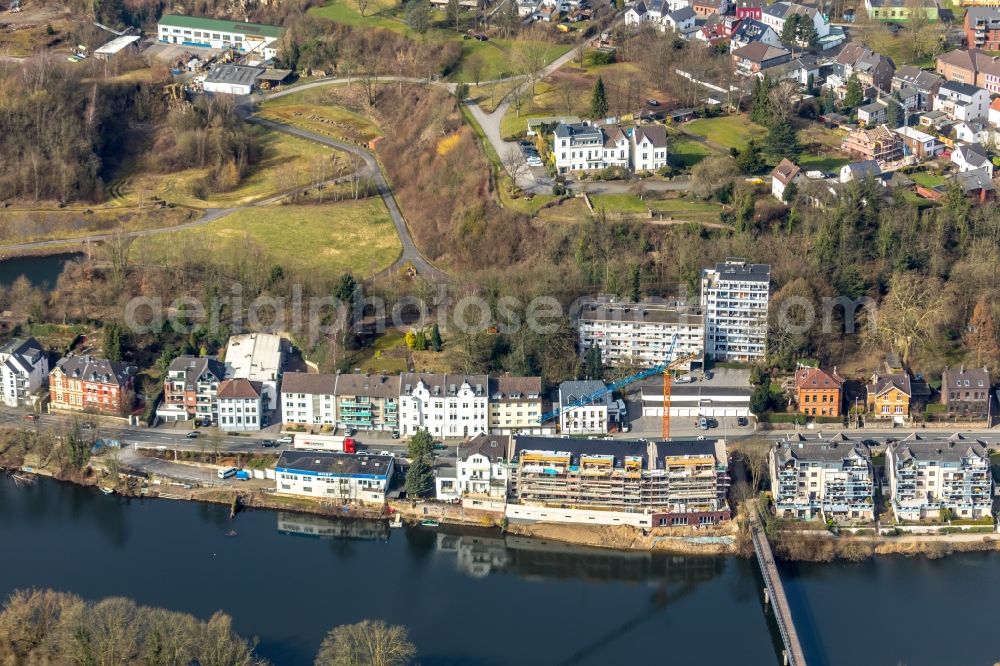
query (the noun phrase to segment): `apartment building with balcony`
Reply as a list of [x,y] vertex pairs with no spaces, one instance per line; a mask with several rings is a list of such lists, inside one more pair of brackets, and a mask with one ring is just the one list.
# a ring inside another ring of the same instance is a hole
[[217,423],[218,407],[217,395],[220,383],[225,375],[225,365],[213,357],[198,357],[186,355],[177,357],[171,362],[164,379],[163,401],[156,411],[156,416],[168,422],[192,419]]
[[48,358],[39,342],[33,338],[14,338],[0,346],[0,390],[2,390],[2,401],[5,406],[14,407],[29,404],[43,388],[49,374]]
[[990,103],[990,95],[987,90],[972,84],[955,81],[946,81],[939,88],[937,96],[933,99],[933,109],[944,113],[953,120],[960,121],[967,121],[987,117]]
[[[583,300],[576,322],[579,338],[579,350],[581,357],[585,357],[588,350],[594,347],[600,348],[602,360],[605,364],[637,363],[643,366],[650,366],[666,362],[671,343],[676,335],[673,359],[694,355],[698,364],[703,361],[705,332],[704,315],[701,309],[674,302],[658,301],[628,302],[609,295],[601,295],[596,298]],[[684,366],[690,370],[691,361]]]
[[370,431],[398,431],[399,425],[400,391],[401,381],[399,376],[393,376],[366,374],[342,374],[336,377],[336,414],[337,424],[345,428],[353,428]]
[[873,486],[873,470],[870,450],[866,445],[850,441],[842,435],[827,439],[809,439],[797,434],[776,443],[769,455],[768,465],[775,510],[778,516],[805,520],[829,518],[858,521],[874,519]]
[[966,44],[969,49],[982,49],[988,51],[1000,51],[1000,7],[970,7],[967,11],[964,19],[963,28],[966,39]]
[[993,486],[988,449],[983,441],[966,439],[957,433],[949,437],[923,437],[913,434],[901,441],[890,443],[886,453],[886,472],[889,482],[892,507],[897,521],[940,520],[948,514],[957,519],[979,519],[992,515]]
[[753,264],[740,259],[728,259],[717,264],[714,269],[705,269],[702,274],[701,303],[705,318],[705,355],[712,359],[722,361],[753,361],[763,358],[766,352],[766,340],[770,277],[770,266],[763,264]]
[[422,373],[403,373],[400,377],[399,433],[405,437],[424,430],[436,437],[470,437],[488,432],[488,377],[484,375],[457,375]]
[[[529,507],[548,507],[586,512],[600,525],[600,511],[649,514],[652,526],[713,524],[731,518],[725,495],[730,484],[726,448],[723,440],[676,440],[661,442],[638,440],[614,440],[518,436],[514,438],[510,501]],[[557,510],[552,519],[560,520]]]

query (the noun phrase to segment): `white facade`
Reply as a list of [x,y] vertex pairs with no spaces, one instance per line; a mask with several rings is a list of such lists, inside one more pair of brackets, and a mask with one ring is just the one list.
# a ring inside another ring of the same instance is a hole
[[959,435],[937,440],[922,440],[913,434],[902,441],[891,444],[886,451],[886,471],[889,481],[893,509],[897,520],[915,521],[941,518],[941,510],[947,510],[957,519],[978,519],[990,516],[992,510],[993,488],[989,456],[982,442],[964,439]]
[[801,437],[790,436],[788,441],[779,443],[771,450],[768,460],[769,472],[776,513],[780,517],[808,519],[836,518],[850,520],[874,520],[873,473],[870,452],[866,446],[852,443],[839,436],[833,439],[807,441]]
[[717,265],[715,269],[704,269],[702,279],[702,306],[705,312],[706,328],[705,351],[707,356],[715,360],[745,362],[763,358],[766,352],[766,341],[770,267],[762,264],[753,264],[740,260],[728,260]]
[[941,85],[937,95],[934,99],[933,110],[945,112],[952,120],[970,120],[987,117],[990,101],[989,93],[984,89],[968,84],[952,81],[947,81]]
[[761,22],[770,27],[779,35],[783,32],[786,19],[796,13],[801,15],[812,22],[820,39],[830,34],[830,25],[828,19],[820,12],[815,9],[788,2],[778,2],[764,8],[762,15]]
[[555,128],[553,149],[557,170],[561,172],[601,170],[610,167],[619,167],[628,168],[630,161],[630,150],[629,139],[619,127],[604,128],[585,124],[567,124],[561,123]]
[[278,391],[284,359],[284,345],[280,336],[260,333],[253,333],[233,336],[229,338],[225,358],[227,379],[244,379],[262,383],[263,397],[266,410],[276,409],[278,404]]
[[261,430],[263,413],[264,409],[259,389],[250,382],[245,380],[226,380],[220,386],[218,396],[218,426],[220,430],[230,432],[252,432]]
[[0,382],[2,382],[2,401],[5,406],[14,407],[27,404],[31,395],[38,393],[44,385],[49,372],[48,361],[39,343],[33,338],[27,339],[14,339],[0,346]]
[[654,171],[667,165],[667,144],[665,132],[662,127],[656,126],[649,128],[642,126],[634,128],[631,137],[632,164],[636,171]]
[[[617,301],[614,297],[602,296],[597,299],[584,301],[577,319],[580,355],[585,355],[588,349],[595,347],[600,348],[603,363],[613,365],[626,362],[637,362],[644,366],[651,366],[666,362],[672,339],[676,339],[673,360],[692,355],[700,362],[704,354],[705,327],[702,310],[674,304],[647,302],[635,303]],[[690,368],[690,360],[685,367]]]
[[457,497],[472,496],[502,501],[506,499],[510,475],[507,464],[510,438],[506,436],[484,435],[475,438],[460,446],[456,463],[454,493]]
[[277,493],[309,497],[330,502],[351,503],[384,504],[394,468],[394,459],[390,456],[373,456],[309,451],[305,452],[286,452],[280,457],[275,469]]
[[[701,381],[686,384],[673,383],[671,393],[670,416],[694,419],[703,418],[734,418],[751,416],[750,401],[752,390],[749,386],[742,387],[728,386],[710,386]],[[661,379],[645,383],[641,387],[642,413],[643,417],[663,417],[663,385]]]
[[437,375],[410,373],[404,373],[401,377],[401,388],[399,414],[400,433],[404,438],[424,429],[433,436],[448,438],[457,437],[470,437],[488,432],[488,376]]
[[570,381],[562,383],[559,388],[560,428],[562,434],[608,434],[609,428],[611,394],[607,393],[593,401],[580,406],[572,406],[575,402],[604,388],[604,383],[596,380],[586,380],[584,381]]
[[296,372],[283,375],[281,391],[281,419],[283,423],[303,425],[325,425],[332,426],[336,424],[336,375],[300,373]]
[[277,54],[278,41],[284,29],[279,27],[205,18],[171,15],[164,15],[158,23],[157,36],[159,42],[189,46],[219,49],[234,48],[241,52],[260,56],[261,60],[273,59]]

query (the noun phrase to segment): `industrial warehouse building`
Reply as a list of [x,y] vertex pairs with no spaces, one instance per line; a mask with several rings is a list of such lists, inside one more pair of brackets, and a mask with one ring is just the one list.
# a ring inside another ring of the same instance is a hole
[[[696,381],[688,384],[672,383],[670,416],[699,418],[750,417],[750,401],[752,390],[750,386],[724,386],[708,384],[702,381]],[[641,385],[642,405],[643,417],[663,417],[663,378],[659,377]]]
[[240,52],[257,56],[263,61],[270,60],[276,56],[278,42],[285,30],[281,27],[179,15],[163,15],[158,24],[158,41],[165,43],[207,48],[224,49],[234,48]]
[[205,92],[239,95],[248,95],[254,90],[256,77],[265,71],[260,68],[226,64],[213,67],[206,77],[203,83],[203,88]]

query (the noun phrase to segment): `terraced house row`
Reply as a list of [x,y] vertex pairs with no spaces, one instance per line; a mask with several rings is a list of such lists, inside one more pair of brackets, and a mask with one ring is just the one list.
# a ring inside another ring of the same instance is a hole
[[372,431],[396,432],[405,437],[424,429],[436,437],[471,437],[486,433],[537,432],[542,411],[541,381],[540,377],[490,377],[486,375],[464,375],[417,373],[406,373],[396,376],[364,374],[316,374],[291,372],[284,375],[281,392],[282,420],[286,424],[310,427],[335,427]]

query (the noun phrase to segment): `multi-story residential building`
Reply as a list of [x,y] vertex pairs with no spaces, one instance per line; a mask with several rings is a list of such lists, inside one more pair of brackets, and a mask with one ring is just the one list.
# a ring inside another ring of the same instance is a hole
[[[818,38],[822,38],[830,35],[830,22],[828,16],[817,9],[790,2],[779,1],[764,7],[761,21],[773,29],[777,34],[781,35],[787,20],[794,15],[798,15],[813,24]],[[810,46],[807,44],[800,44],[800,46]]]
[[[596,347],[601,350],[602,361],[608,364],[637,363],[643,366],[652,366],[666,362],[671,343],[675,339],[673,360],[693,355],[700,364],[704,355],[705,335],[704,315],[700,309],[677,303],[645,301],[637,303],[619,300],[614,296],[603,295],[582,302],[577,321],[580,354],[584,357],[590,348]],[[685,364],[688,369],[692,366],[690,361]]]
[[766,0],[737,0],[735,4],[734,13],[735,17],[740,20],[749,19],[760,21],[763,14],[763,8],[767,6]]
[[876,418],[892,419],[901,423],[909,416],[910,402],[913,392],[909,375],[904,371],[883,373],[876,371],[873,375],[870,382],[866,387],[866,400],[868,413]]
[[546,438],[518,436],[514,442],[511,500],[526,506],[542,506],[581,510],[634,512],[652,514],[652,526],[713,524],[730,518],[726,497],[729,482],[727,453],[724,440],[674,440],[662,442],[639,440],[609,440],[574,438]]
[[842,98],[846,84],[852,75],[856,75],[863,88],[875,87],[884,92],[890,92],[895,69],[895,65],[891,59],[875,52],[859,43],[849,43],[843,47],[833,62],[833,74],[828,79],[828,83],[837,89]]
[[598,380],[564,381],[559,387],[559,407],[560,431],[564,434],[607,434],[609,430],[609,421],[611,417],[611,393],[606,393],[579,406],[572,406],[577,402],[595,394],[606,388],[604,383]]
[[87,356],[72,356],[61,359],[49,375],[50,407],[57,410],[89,411],[118,416],[126,415],[132,408],[134,400],[134,388],[135,368],[124,364]]
[[179,356],[173,360],[168,368],[164,381],[163,403],[157,408],[156,415],[168,422],[194,418],[202,421],[217,422],[218,411],[217,396],[219,385],[225,375],[225,365],[213,357]]
[[342,374],[337,377],[336,390],[337,423],[342,427],[373,431],[399,431],[400,388],[400,376],[394,376],[363,374]]
[[261,333],[252,333],[233,336],[229,338],[225,358],[227,379],[245,379],[260,383],[264,394],[263,399],[266,411],[277,409],[279,398],[279,390],[284,362],[286,345],[280,336]]
[[612,167],[629,168],[630,152],[630,141],[619,126],[605,127],[587,123],[568,124],[561,123],[554,129],[554,145],[553,149],[557,170],[561,173],[596,170]]
[[985,89],[992,94],[1000,93],[1000,60],[995,56],[980,49],[954,50],[937,57],[936,64],[936,71],[947,80],[974,85]]
[[763,264],[754,264],[738,259],[728,259],[717,264],[714,269],[705,269],[702,274],[701,301],[705,316],[706,335],[705,342],[705,353],[710,359],[725,361],[751,361],[763,358],[766,352],[767,317],[769,298],[770,266]]
[[539,420],[542,415],[542,386],[540,377],[504,377],[489,377],[488,423],[489,431],[492,435],[540,432],[543,427]]
[[876,101],[857,108],[857,117],[859,122],[865,126],[870,127],[885,123],[887,119],[888,104],[880,101]]
[[7,341],[0,348],[0,382],[2,382],[2,401],[5,406],[16,407],[30,403],[33,396],[40,392],[49,374],[48,360],[42,347],[34,338],[18,338]]
[[218,49],[228,49],[233,48],[243,53],[253,55],[259,60],[268,60],[274,58],[277,54],[278,43],[284,32],[284,28],[268,25],[245,23],[236,21],[168,14],[161,17],[158,22],[157,38],[160,42],[172,44]]
[[838,416],[842,415],[843,390],[844,380],[838,373],[835,366],[831,372],[818,368],[800,367],[796,370],[795,377],[796,403],[799,413],[812,416]]
[[633,128],[630,138],[631,152],[631,161],[635,171],[654,171],[667,165],[667,137],[664,125],[640,125]]
[[993,496],[993,486],[987,447],[979,440],[968,440],[957,434],[947,438],[922,438],[914,434],[901,441],[889,444],[886,453],[886,474],[889,481],[891,501],[896,520],[912,521],[942,519],[943,510],[960,519],[980,519],[991,515]]
[[732,29],[729,44],[731,53],[752,43],[760,42],[770,46],[781,47],[782,43],[777,32],[769,26],[757,20],[745,19]]
[[892,79],[891,86],[893,92],[900,91],[906,88],[912,88],[918,93],[916,101],[916,108],[920,110],[928,110],[932,108],[933,99],[937,94],[940,85],[944,82],[944,78],[938,74],[910,65],[905,65],[896,70]]
[[400,378],[401,385],[399,413],[400,432],[402,436],[408,436],[422,430],[439,437],[471,437],[488,432],[488,377],[484,375],[452,375],[417,373],[403,373]]
[[932,135],[921,131],[911,126],[907,126],[893,130],[900,138],[904,146],[904,150],[909,154],[914,156],[919,160],[931,159],[944,151],[945,146]]
[[281,389],[282,423],[307,426],[333,426],[337,423],[336,400],[336,392],[337,374],[317,374],[301,372],[290,372],[283,375]]
[[864,5],[870,18],[878,20],[895,21],[902,21],[909,20],[911,13],[919,11],[923,13],[927,19],[934,21],[938,19],[938,3],[934,0],[919,0],[915,3],[911,0],[865,0]]
[[699,17],[707,17],[714,14],[723,15],[728,12],[728,0],[690,0],[690,6]]
[[1000,51],[1000,7],[970,7],[966,13],[963,25],[968,49],[983,49],[987,51]]
[[470,496],[497,501],[505,501],[508,493],[510,453],[510,436],[480,435],[458,446],[454,493],[457,497]]
[[285,451],[281,453],[275,469],[277,493],[296,495],[320,499],[330,502],[376,504],[384,505],[387,491],[394,473],[394,457],[385,456],[307,451]]
[[827,440],[807,440],[800,435],[790,436],[788,441],[778,442],[770,452],[768,464],[776,514],[780,517],[803,519],[828,518],[855,520],[874,520],[873,485],[873,470],[870,450],[866,445],[849,441],[841,435]]
[[860,129],[850,132],[842,141],[842,150],[857,159],[885,163],[893,162],[901,160],[903,156],[903,144],[899,136],[883,124],[869,129]]
[[942,372],[941,397],[949,415],[975,418],[985,420],[990,416],[991,388],[989,372],[987,368],[972,368],[966,369],[963,365],[960,369],[947,368]]
[[218,426],[221,431],[249,432],[261,430],[263,420],[263,389],[261,383],[244,379],[230,379],[222,381],[219,385],[217,395],[218,407]]
[[951,120],[969,120],[987,117],[990,100],[988,91],[975,85],[952,81],[947,81],[939,87],[938,93],[933,102],[933,110],[944,112]]

